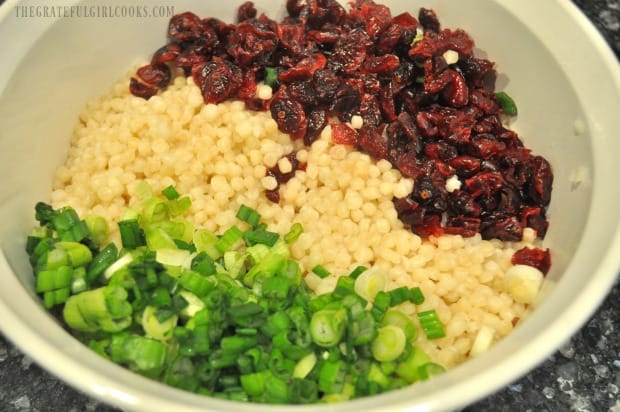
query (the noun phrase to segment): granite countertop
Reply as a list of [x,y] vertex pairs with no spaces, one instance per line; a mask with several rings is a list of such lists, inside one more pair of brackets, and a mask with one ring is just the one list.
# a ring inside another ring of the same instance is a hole
[[[536,411],[620,412],[620,281],[617,281],[604,303],[579,332],[559,350],[534,370],[491,396],[465,408],[462,412]],[[12,412],[23,411],[52,411],[75,412],[87,411],[112,412],[117,410],[86,396],[47,373],[0,335],[0,411]],[[573,0],[599,29],[616,54],[620,59],[620,0]]]

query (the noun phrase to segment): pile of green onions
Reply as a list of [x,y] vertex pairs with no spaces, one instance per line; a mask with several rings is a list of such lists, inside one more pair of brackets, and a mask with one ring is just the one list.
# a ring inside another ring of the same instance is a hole
[[[56,210],[44,203],[37,203],[34,215],[40,224],[29,236],[26,247],[35,276],[35,284],[46,308],[62,314],[63,321],[75,336],[103,357],[145,376],[188,391],[224,399],[265,403],[298,404],[341,401],[397,389],[445,371],[417,346],[418,328],[413,319],[397,309],[402,302],[422,303],[425,299],[418,287],[403,287],[388,291],[376,287],[376,269],[359,266],[349,274],[340,276],[333,292],[316,295],[306,286],[300,264],[291,258],[289,246],[304,230],[297,222],[283,235],[270,231],[255,210],[242,204],[237,212],[238,223],[219,235],[196,227],[181,217],[191,206],[190,198],[180,196],[172,185],[156,195],[146,183],[141,188],[141,208],[130,208],[118,223],[122,243],[120,248],[114,243],[104,244],[108,236],[107,222],[101,217],[79,218],[71,207]],[[436,311],[417,312],[418,323],[429,339],[442,338],[445,332]],[[320,265],[311,270],[321,277],[330,273]]]

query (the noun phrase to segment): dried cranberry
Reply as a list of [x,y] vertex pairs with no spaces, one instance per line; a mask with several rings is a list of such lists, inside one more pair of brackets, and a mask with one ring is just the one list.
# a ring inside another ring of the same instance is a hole
[[538,205],[545,206],[549,204],[550,198],[551,188],[553,181],[553,176],[551,167],[547,160],[540,156],[534,156],[532,161],[533,165],[532,181],[530,185],[529,195]]
[[359,106],[361,102],[361,91],[358,87],[354,86],[350,83],[343,83],[338,89],[334,97],[333,108],[336,115],[343,121],[349,121],[353,113]]
[[364,62],[363,68],[367,73],[371,73],[384,75],[388,75],[392,73],[395,69],[399,67],[400,63],[400,59],[396,56],[392,54],[385,54],[381,56],[375,56],[371,57]]
[[443,231],[447,234],[460,235],[464,237],[470,237],[480,232],[480,227],[481,223],[480,219],[472,217],[459,216],[455,216],[448,219]]
[[353,17],[361,20],[364,24],[366,33],[373,38],[377,36],[391,24],[392,18],[390,10],[386,5],[376,4],[373,2],[358,2],[352,6],[353,7],[350,12]]
[[514,253],[511,262],[514,265],[520,264],[534,267],[541,271],[545,276],[548,272],[551,265],[551,258],[549,249],[545,249],[524,247]]
[[433,9],[424,8],[420,8],[418,15],[418,19],[420,23],[423,27],[425,31],[439,32],[440,28],[440,24],[436,14]]
[[358,146],[364,151],[374,158],[377,159],[383,159],[387,158],[388,150],[387,141],[382,132],[382,128],[378,128],[368,126],[360,128],[359,132],[358,141]]
[[279,74],[279,80],[283,82],[288,82],[311,79],[317,70],[323,69],[326,65],[327,59],[322,53],[316,53],[303,59],[293,67],[284,71]]
[[293,17],[298,17],[303,9],[307,6],[307,0],[287,0],[286,3],[286,9],[289,15]]
[[319,101],[324,104],[328,104],[332,103],[340,86],[341,81],[337,74],[333,71],[328,69],[319,69],[314,74],[312,83]]
[[169,83],[171,79],[171,73],[169,67],[165,64],[149,64],[138,68],[137,73],[138,77],[145,83],[149,85],[154,86],[158,88],[162,88],[166,87]]
[[194,66],[192,70],[192,75],[196,84],[200,87],[205,103],[218,103],[234,96],[241,85],[243,77],[243,73],[240,68],[228,61],[219,59]]
[[455,157],[450,160],[450,165],[455,169],[458,176],[461,177],[469,177],[475,174],[480,170],[481,166],[481,162],[478,158],[471,156],[464,155],[460,155]]
[[290,134],[293,139],[303,138],[306,133],[307,127],[307,121],[303,106],[297,101],[286,98],[274,97],[270,105],[270,110],[271,114],[278,126],[278,128],[281,132]]
[[246,1],[238,7],[237,16],[237,22],[240,22],[251,19],[256,17],[257,11],[252,1]]
[[470,178],[465,180],[465,186],[472,195],[472,196],[477,197],[483,195],[490,195],[502,188],[505,182],[501,173],[493,171],[483,171],[485,172],[480,172]]
[[319,108],[311,111],[307,116],[308,120],[308,124],[306,133],[303,139],[305,145],[309,146],[316,140],[317,140],[321,133],[328,123],[326,110]]
[[358,137],[358,133],[351,127],[344,123],[335,123],[331,124],[332,136],[332,141],[337,144],[354,145],[357,143]]
[[143,98],[148,99],[158,93],[158,88],[147,85],[141,82],[133,76],[130,80],[130,92],[135,96]]
[[226,49],[228,53],[234,60],[236,64],[242,67],[248,67],[254,64],[261,65],[266,65],[270,63],[270,57],[275,50],[278,44],[278,38],[275,32],[269,26],[269,22],[263,22],[255,19],[242,22],[235,26],[235,30],[228,36],[228,44]]
[[495,139],[493,135],[487,134],[479,134],[471,139],[469,147],[469,153],[474,156],[478,158],[487,159],[491,157],[504,151],[506,147],[504,143]]
[[515,216],[507,216],[499,214],[500,215],[492,215],[482,220],[480,233],[481,233],[483,239],[499,239],[505,241],[521,241],[523,234],[523,227]]
[[200,38],[203,31],[203,24],[201,19],[195,14],[191,12],[183,12],[185,13],[178,14],[172,17],[169,23],[168,32],[168,36],[172,39],[179,42],[191,42]]
[[377,98],[373,95],[365,92],[362,96],[359,106],[360,115],[363,120],[363,125],[373,127],[379,126],[382,120],[382,117],[379,104]]
[[537,232],[537,236],[543,238],[546,234],[549,224],[545,216],[545,211],[541,207],[525,206],[521,212],[521,222],[524,227],[529,227],[533,229]]
[[345,74],[352,74],[359,70],[367,56],[366,50],[372,43],[367,33],[362,28],[356,28],[340,37],[334,46],[334,50],[332,54],[331,59]]
[[152,57],[151,62],[154,65],[166,63],[174,61],[177,57],[182,51],[181,45],[171,43],[162,47],[155,52]]
[[276,31],[280,44],[282,47],[293,55],[299,55],[306,48],[307,40],[307,36],[303,26],[299,24],[278,24]]

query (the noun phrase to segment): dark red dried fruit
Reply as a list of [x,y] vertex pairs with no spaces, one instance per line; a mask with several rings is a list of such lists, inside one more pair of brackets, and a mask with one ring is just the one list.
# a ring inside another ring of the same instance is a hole
[[511,262],[514,265],[520,264],[534,267],[541,271],[545,276],[548,272],[551,265],[551,258],[549,249],[545,249],[524,247],[514,253]]
[[388,155],[388,149],[387,140],[382,132],[382,128],[368,127],[362,127],[358,133],[358,146],[364,151],[374,158],[377,159],[385,159]]
[[200,87],[205,103],[218,103],[234,96],[241,85],[243,78],[243,73],[240,68],[228,61],[219,59],[194,66],[192,71],[192,75],[196,84]]
[[366,33],[373,38],[377,36],[391,24],[392,18],[390,10],[387,6],[370,2],[357,1],[353,6],[350,12],[351,16],[361,20],[364,24]]
[[395,69],[399,67],[400,63],[400,59],[396,56],[392,54],[387,54],[380,56],[375,56],[371,57],[365,61],[363,68],[366,73],[370,73],[384,75],[388,75],[392,73]]
[[319,70],[324,68],[327,62],[327,58],[321,53],[316,53],[303,59],[292,68],[282,71],[279,75],[279,80],[282,82],[289,82],[312,79],[314,74]]
[[236,64],[241,67],[248,67],[254,65],[266,65],[270,64],[272,53],[274,53],[278,44],[278,39],[277,34],[273,31],[268,22],[264,22],[257,20],[247,20],[235,26],[235,30],[229,34],[228,39],[227,53],[231,56]]
[[532,161],[533,165],[532,182],[530,186],[529,194],[536,204],[543,206],[549,205],[551,188],[553,181],[553,176],[551,167],[547,160],[540,156],[535,156]]
[[311,111],[307,116],[308,120],[308,124],[306,133],[303,139],[305,145],[309,146],[316,140],[317,140],[321,133],[328,123],[326,110],[319,108]]
[[240,22],[251,19],[256,17],[257,11],[252,1],[246,1],[238,7],[237,16],[237,22]]
[[280,44],[284,49],[293,55],[300,55],[307,45],[307,34],[302,25],[298,24],[278,24],[276,31]]
[[303,138],[306,133],[307,127],[307,122],[303,106],[297,101],[286,98],[274,97],[270,105],[271,114],[278,126],[278,128],[281,132],[290,134],[293,139]]
[[171,18],[168,29],[168,37],[179,42],[191,42],[200,38],[202,34],[203,30],[202,20],[195,14],[191,12],[186,12],[176,15]]
[[[407,12],[392,17],[389,9],[371,0],[351,0],[349,13],[337,0],[286,0],[287,17],[277,22],[258,12],[250,0],[237,9],[238,24],[227,24],[215,18],[201,19],[189,12],[173,16],[168,31],[169,42],[154,53],[150,65],[141,68],[129,84],[133,95],[150,98],[169,82],[170,73],[182,71],[193,76],[208,104],[230,99],[242,99],[251,110],[269,110],[280,130],[309,145],[317,139],[330,118],[337,118],[333,126],[333,141],[352,145],[376,159],[387,159],[405,176],[415,179],[414,191],[406,198],[394,201],[400,219],[416,233],[426,236],[448,233],[469,236],[479,233],[486,239],[520,240],[525,226],[534,229],[539,237],[544,237],[549,226],[546,214],[553,183],[553,171],[548,161],[525,148],[517,133],[504,127],[500,117],[502,110],[495,96],[495,63],[473,56],[474,42],[463,29],[443,29],[433,9],[420,8],[417,19]],[[265,80],[266,67],[272,67],[278,74],[273,99],[261,100],[256,97],[256,82]],[[453,176],[459,177],[461,187],[448,193],[445,181]],[[362,129],[355,130],[346,125],[354,115],[362,116]],[[443,55],[448,49],[458,53],[458,61],[448,63]],[[265,193],[273,201],[280,200],[277,189]],[[420,25],[424,31],[423,39],[414,41]]]
[[358,133],[351,127],[344,123],[335,123],[331,124],[332,136],[332,141],[337,144],[354,145],[357,143],[358,137]]
[[480,233],[484,239],[491,239],[496,238],[505,241],[521,241],[523,234],[523,227],[515,216],[507,216],[499,214],[501,215],[492,215],[482,220]]
[[356,28],[341,36],[334,46],[334,51],[331,56],[334,65],[347,74],[352,74],[360,69],[367,55],[366,50],[372,43],[367,33],[362,28]]
[[418,15],[418,19],[420,23],[423,27],[425,31],[429,31],[437,33],[440,29],[440,24],[436,14],[434,10],[426,8],[420,8]]
[[150,64],[141,67],[137,70],[137,74],[140,79],[145,83],[151,86],[154,86],[158,88],[162,88],[166,87],[169,83],[171,79],[171,73],[169,67],[165,64]]
[[291,171],[285,173],[280,170],[279,163],[267,170],[266,175],[274,177],[277,183],[277,187],[274,189],[265,191],[266,197],[274,203],[279,203],[280,199],[279,189],[282,184],[284,184],[294,177],[297,170],[306,170],[306,164],[301,162],[298,160],[295,152],[292,152],[282,157],[288,159],[291,165]]
[[130,80],[130,92],[135,96],[143,98],[148,99],[158,93],[158,88],[150,86],[140,82],[136,78],[132,77]]
[[177,59],[177,56],[183,51],[180,45],[173,43],[163,46],[154,53],[151,60],[151,64],[155,65],[160,64],[171,62]]
[[504,186],[505,182],[501,173],[494,171],[485,171],[477,174],[472,177],[465,180],[465,186],[474,198],[480,196],[484,195],[488,196],[493,194],[499,190]]

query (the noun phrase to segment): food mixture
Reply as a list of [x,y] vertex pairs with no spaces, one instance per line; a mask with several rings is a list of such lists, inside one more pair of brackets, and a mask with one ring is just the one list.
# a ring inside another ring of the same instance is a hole
[[334,291],[340,278],[363,266],[385,274],[385,284],[376,286],[379,291],[419,287],[425,298],[421,304],[409,300],[396,306],[419,325],[416,313],[435,309],[446,336],[430,338],[420,333],[415,343],[434,362],[449,368],[477,355],[511,332],[535,301],[544,274],[550,269],[549,251],[539,248],[548,226],[545,213],[550,197],[552,174],[548,162],[525,148],[516,133],[502,126],[502,117],[517,111],[508,95],[494,93],[494,63],[473,57],[473,42],[462,30],[441,29],[433,10],[420,9],[417,19],[407,13],[393,17],[387,8],[368,1],[356,1],[349,12],[333,1],[287,1],[288,16],[281,24],[257,13],[250,2],[239,7],[239,24],[231,25],[186,13],[173,17],[169,29],[169,43],[155,53],[152,61],[118,80],[107,95],[88,103],[78,120],[66,161],[55,172],[51,205],[59,209],[69,204],[80,216],[101,215],[110,225],[109,239],[122,246],[117,222],[127,218],[127,209],[141,203],[141,188],[146,180],[155,193],[170,187],[192,199],[185,219],[219,236],[237,223],[239,207],[253,208],[270,230],[284,236],[295,223],[304,229],[290,245],[290,256],[297,261],[307,286],[319,296]]

